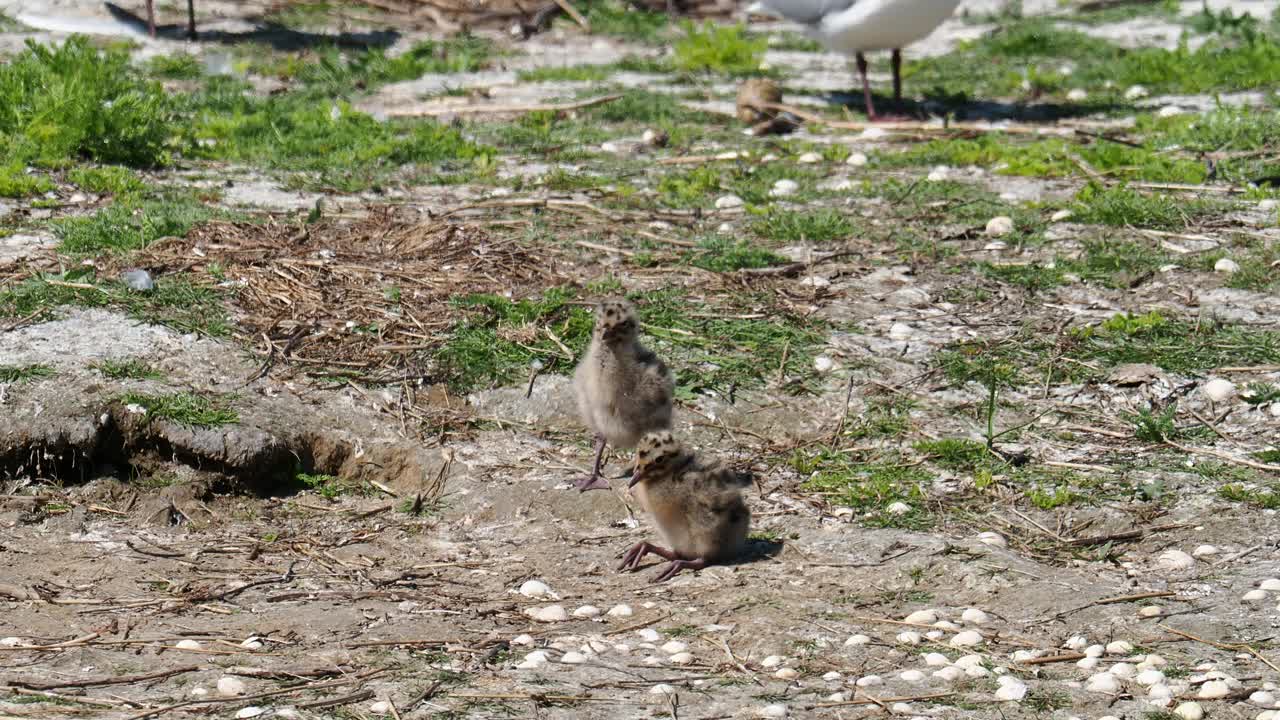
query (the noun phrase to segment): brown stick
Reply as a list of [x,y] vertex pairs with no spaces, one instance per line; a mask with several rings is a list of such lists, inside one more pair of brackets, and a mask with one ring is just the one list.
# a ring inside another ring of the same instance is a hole
[[1280,472],[1280,465],[1273,465],[1236,457],[1227,453],[1207,448],[1195,448],[1179,444],[1166,438],[1165,444],[1188,453],[1208,456],[1252,468],[1272,472]]
[[840,121],[830,120],[820,115],[802,110],[796,107],[777,103],[757,103],[761,109],[787,112],[811,123],[824,125],[833,129],[854,130],[859,131],[874,128],[890,131],[905,131],[925,134],[982,133],[998,133],[1055,136],[1069,136],[1074,134],[1074,129],[1064,127],[1010,124],[999,126],[991,126],[968,123],[953,123],[942,125],[918,122],[878,122]]
[[858,699],[854,699],[847,701],[827,703],[818,703],[812,707],[820,708],[877,704],[878,705],[896,703],[906,703],[915,701],[937,699],[954,695],[953,691],[917,696],[883,698],[873,699],[869,697]]
[[25,687],[35,690],[48,690],[75,687],[98,687],[111,685],[128,684],[166,678],[200,670],[201,666],[191,665],[163,671],[134,675],[78,681],[69,681],[53,683],[42,683],[19,680],[10,680],[7,684]]
[[1104,605],[1135,601],[1154,598],[1171,597],[1176,596],[1176,593],[1168,591],[1155,591],[1122,596],[1117,596],[1098,600],[1092,605]]
[[567,0],[555,0],[556,4],[567,14],[587,33],[591,32],[590,24],[584,16]]
[[317,683],[308,683],[272,691],[251,695],[240,696],[232,698],[218,698],[188,701],[151,709],[142,713],[130,716],[124,720],[144,720],[148,718],[169,713],[176,710],[194,706],[227,704],[251,701],[306,691],[323,689],[345,685],[375,676],[386,672],[388,668],[379,668],[336,680]]
[[1039,657],[1019,661],[1019,664],[1028,665],[1038,665],[1076,661],[1088,657],[1082,653],[1068,653],[1059,655]]
[[474,105],[422,108],[410,108],[402,110],[392,110],[387,114],[392,117],[432,117],[444,115],[469,114],[519,114],[535,112],[561,112],[588,108],[616,101],[622,98],[622,94],[613,94],[575,102],[516,105]]

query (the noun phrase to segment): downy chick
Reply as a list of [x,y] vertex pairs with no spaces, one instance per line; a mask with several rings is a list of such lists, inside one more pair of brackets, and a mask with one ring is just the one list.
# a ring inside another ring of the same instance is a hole
[[646,432],[671,428],[675,377],[660,358],[640,344],[638,339],[639,325],[634,308],[625,301],[607,300],[597,306],[592,343],[575,371],[574,385],[580,417],[596,437],[595,459],[591,475],[575,483],[579,490],[608,489],[610,485],[600,477],[601,460],[606,443],[621,448],[632,448]]
[[672,561],[652,582],[664,582],[684,569],[699,569],[729,560],[739,553],[746,542],[751,515],[742,495],[742,488],[750,483],[750,475],[737,472],[715,460],[702,460],[679,443],[668,430],[646,434],[638,444],[635,470],[629,485],[639,502],[651,515],[669,549],[641,541],[628,550],[618,570],[635,571],[646,554],[653,553]]

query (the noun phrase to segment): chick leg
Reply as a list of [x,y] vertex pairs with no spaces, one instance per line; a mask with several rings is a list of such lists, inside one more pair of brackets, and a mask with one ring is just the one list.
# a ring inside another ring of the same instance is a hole
[[864,97],[867,116],[869,121],[875,121],[877,117],[872,98],[872,95],[868,77],[868,64],[865,57],[861,51],[855,54],[856,65],[861,78],[864,93]]
[[618,570],[634,571],[638,568],[642,559],[648,554],[652,553],[669,560],[678,561],[678,556],[672,551],[644,541],[641,541],[630,548],[624,555],[622,563],[618,566]]
[[197,34],[195,21],[194,4],[194,0],[188,0],[188,35],[189,39],[193,40],[197,39]]
[[146,5],[149,37],[156,38],[156,30],[154,14],[154,0],[147,0]]
[[902,96],[901,65],[902,64],[901,49],[893,49],[891,56],[891,62],[893,78],[894,101],[897,106],[901,107]]
[[707,565],[706,561],[699,559],[692,560],[674,559],[666,568],[651,581],[653,583],[659,583],[667,581],[679,573],[683,569],[695,570],[704,569]]
[[603,453],[607,442],[603,436],[597,435],[596,442],[596,453],[592,472],[589,477],[581,479],[574,484],[580,492],[585,492],[589,490],[598,489],[608,490],[610,487],[607,481],[600,477],[600,471]]

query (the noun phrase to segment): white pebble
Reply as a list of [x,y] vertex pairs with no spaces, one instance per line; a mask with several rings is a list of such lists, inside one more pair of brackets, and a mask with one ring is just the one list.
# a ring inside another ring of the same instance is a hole
[[1072,210],[1066,209],[1062,209],[1053,213],[1050,218],[1051,222],[1062,222],[1071,218],[1074,214]]
[[835,363],[833,359],[825,355],[819,355],[814,358],[814,367],[817,372],[821,374],[828,373],[835,368]]
[[1106,648],[1104,646],[1097,644],[1090,645],[1083,650],[1084,654],[1088,657],[1100,657],[1106,652]]
[[194,640],[186,639],[178,642],[175,646],[177,649],[188,650],[202,650],[202,644]]
[[955,661],[954,666],[965,669],[982,666],[984,660],[982,656],[975,654],[963,656]]
[[887,512],[892,515],[902,516],[910,513],[912,509],[911,506],[905,503],[899,501],[891,504],[886,508]]
[[1152,686],[1160,684],[1165,680],[1165,676],[1162,671],[1154,669],[1149,669],[1141,672],[1136,676],[1135,681],[1139,684],[1145,686]]
[[1215,263],[1214,267],[1215,273],[1232,274],[1238,272],[1240,268],[1239,264],[1235,261],[1226,257],[1221,258]]
[[969,625],[983,625],[990,621],[987,613],[977,608],[969,608],[964,611],[961,616],[962,622]]
[[560,662],[564,664],[583,664],[589,659],[581,653],[575,651],[571,651],[566,653],[561,657]]
[[528,580],[521,585],[518,591],[522,596],[533,598],[552,597],[554,596],[548,585],[541,581],[537,580]]
[[248,706],[243,708],[242,708],[235,713],[234,717],[240,720],[257,717],[265,712],[263,708],[256,706]]
[[969,647],[982,644],[983,640],[981,634],[975,631],[964,631],[954,636],[950,641],[950,645],[954,647]]
[[949,659],[944,655],[940,653],[927,653],[923,658],[927,666],[936,667],[943,667],[951,664]]
[[1197,697],[1201,699],[1219,699],[1227,696],[1231,693],[1231,689],[1227,682],[1220,680],[1211,680],[1203,684],[1198,692]]
[[1012,654],[1011,659],[1016,663],[1022,663],[1036,658],[1040,655],[1039,651],[1019,650]]
[[1255,720],[1280,720],[1280,711],[1263,711],[1256,716]]
[[980,533],[977,537],[978,541],[986,545],[1003,548],[1007,546],[1007,541],[1003,536],[998,533],[989,531]]
[[588,605],[577,608],[572,612],[573,617],[584,618],[592,618],[597,617],[602,614],[601,610],[597,607]]
[[793,195],[798,191],[799,187],[798,183],[789,179],[781,179],[776,182],[770,191],[769,195],[773,197],[787,197]]
[[797,679],[799,676],[799,672],[793,668],[784,667],[779,669],[774,673],[774,677],[778,679],[789,681]]
[[669,662],[679,665],[686,665],[692,663],[695,657],[689,652],[680,652],[672,655],[668,658]]
[[846,162],[851,166],[860,167],[864,166],[868,164],[868,159],[866,155],[859,152],[855,152],[850,155]]
[[938,167],[933,170],[926,176],[926,180],[930,182],[941,182],[946,180],[948,176],[948,169],[944,167]]
[[867,675],[857,680],[854,684],[858,687],[868,687],[881,685],[883,681],[881,677],[877,675]]
[[1108,655],[1120,655],[1127,656],[1133,654],[1134,646],[1130,642],[1122,640],[1117,640],[1106,645],[1105,650]]
[[741,207],[745,204],[741,198],[734,195],[726,195],[717,198],[714,204],[717,209],[731,209]]
[[1236,389],[1234,384],[1227,380],[1219,378],[1215,378],[1204,384],[1201,388],[1201,392],[1212,402],[1221,402],[1230,399],[1235,393]]
[[1001,240],[995,240],[985,244],[983,249],[987,251],[1001,251],[1007,249],[1008,245],[1007,243]]
[[1260,589],[1273,592],[1280,592],[1280,578],[1272,578],[1263,581],[1260,585]]
[[990,219],[987,224],[985,230],[986,234],[990,237],[1003,237],[1014,231],[1014,223],[1011,217],[1005,216],[997,216]]
[[757,714],[761,717],[768,718],[783,718],[788,716],[788,709],[786,705],[780,704],[770,704],[760,709]]
[[1273,693],[1265,691],[1258,691],[1251,694],[1248,699],[1250,703],[1262,707],[1274,707],[1276,704],[1276,697]]
[[901,672],[899,676],[901,680],[910,683],[919,683],[925,681],[925,674],[921,671],[913,669]]
[[1204,716],[1204,712],[1199,703],[1193,702],[1185,702],[1178,705],[1172,712],[1184,720],[1201,720]]
[[[906,715],[912,713],[912,708],[909,704],[898,702],[900,703],[895,703],[890,706],[890,715]],[[912,720],[916,720],[914,717]]]
[[195,687],[190,691],[190,695],[194,697],[202,698],[207,696],[209,692],[208,689],[201,687]]
[[529,608],[524,610],[524,614],[531,619],[540,622],[562,622],[568,619],[569,615],[563,606],[559,605],[551,605],[549,606]]
[[1172,698],[1174,693],[1170,687],[1164,684],[1155,684],[1148,688],[1147,695],[1148,698],[1158,699],[1163,698]]
[[1148,91],[1144,86],[1138,85],[1134,85],[1129,87],[1124,94],[1125,99],[1130,100],[1134,100],[1144,98],[1148,96]]
[[620,604],[611,608],[606,614],[611,617],[618,617],[620,618],[631,617],[634,613],[630,605]]
[[1150,605],[1139,608],[1138,615],[1145,618],[1160,617],[1163,613],[1163,607],[1156,605]]
[[[888,333],[888,337],[893,340],[903,341],[912,337],[916,333],[913,327],[905,323],[893,323],[890,328]],[[894,503],[896,505],[903,503]]]
[[845,642],[845,646],[859,646],[868,644],[872,641],[870,637],[862,634],[856,634],[849,637]]
[[235,696],[247,694],[247,687],[244,681],[238,678],[229,676],[224,676],[217,681],[216,688],[219,694],[226,696]]
[[1074,88],[1068,92],[1066,96],[1067,100],[1074,102],[1079,102],[1087,99],[1088,93],[1084,89],[1078,88]]
[[1183,114],[1184,110],[1180,107],[1176,105],[1167,105],[1160,108],[1156,113],[1158,117],[1165,118],[1172,117]]
[[965,674],[965,671],[957,667],[945,667],[932,673],[932,677],[936,678],[945,682],[950,683],[955,681]]
[[1073,636],[1066,641],[1063,645],[1064,648],[1073,650],[1080,651],[1089,645],[1088,639],[1083,636]]
[[257,650],[261,649],[265,646],[258,637],[249,637],[240,643],[240,647],[251,650]]
[[1084,670],[1093,670],[1099,665],[1099,659],[1095,657],[1087,657],[1081,659],[1076,662],[1077,667]]
[[1024,698],[1028,691],[1028,687],[1020,682],[1003,684],[995,691],[995,699],[1003,701],[1020,701]]
[[820,162],[823,160],[822,155],[816,152],[807,152],[798,157],[798,163],[811,164]]
[[1219,549],[1214,545],[1199,545],[1192,553],[1193,557],[1197,558],[1213,556],[1219,554]]
[[944,631],[938,630],[933,630],[925,633],[925,637],[930,640],[938,640],[942,639],[945,635]]
[[672,695],[676,694],[676,689],[672,686],[668,684],[659,684],[654,686],[650,689],[649,694],[662,695]]
[[846,702],[852,697],[851,693],[843,692],[837,692],[827,696],[825,699],[828,702],[839,703]]
[[1158,562],[1163,568],[1171,570],[1185,570],[1193,567],[1195,563],[1194,557],[1180,550],[1167,550],[1158,557]]
[[1092,692],[1099,693],[1114,694],[1119,690],[1120,684],[1116,677],[1109,673],[1104,672],[1090,676],[1086,684],[1086,690]]
[[1114,664],[1110,669],[1109,672],[1119,678],[1127,678],[1131,677],[1135,674],[1136,670],[1132,664],[1122,662]]
[[938,621],[938,615],[936,610],[932,609],[923,609],[912,612],[904,618],[903,622],[914,624],[929,625]]
[[829,671],[822,676],[822,679],[829,682],[834,681],[839,681],[843,679],[841,673],[834,671]]
[[972,667],[965,669],[965,676],[972,678],[979,678],[988,676],[991,673],[984,667],[978,666],[976,667]]
[[673,654],[683,652],[688,650],[688,645],[684,642],[672,640],[664,644],[660,648],[661,651],[667,654]]
[[1258,603],[1266,601],[1270,595],[1265,591],[1260,589],[1256,589],[1248,592],[1241,597],[1244,602]]
[[389,702],[385,701],[379,701],[370,705],[369,710],[372,713],[378,715],[385,715],[390,713],[391,706]]
[[771,669],[782,665],[785,660],[782,656],[773,655],[765,657],[761,662],[761,666],[767,669]]
[[22,646],[25,644],[22,638],[10,636],[0,639],[0,647],[17,647]]
[[919,645],[922,641],[922,636],[918,632],[907,631],[896,636],[897,642],[908,645]]

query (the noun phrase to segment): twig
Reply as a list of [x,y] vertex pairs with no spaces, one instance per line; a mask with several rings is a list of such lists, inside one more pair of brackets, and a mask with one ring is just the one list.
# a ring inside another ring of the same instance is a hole
[[317,690],[340,686],[367,679],[386,672],[389,668],[378,668],[339,679],[318,683],[307,683],[262,693],[231,698],[216,698],[187,701],[151,709],[145,712],[130,716],[124,720],[141,720],[189,707],[238,703],[251,701],[312,690]]
[[878,705],[896,703],[907,703],[917,701],[937,699],[952,696],[954,692],[943,692],[926,695],[872,699],[868,697],[846,701],[826,703],[818,703],[812,707],[821,708],[875,704]]
[[1163,624],[1158,624],[1157,627],[1185,638],[1221,649],[1231,651],[1245,651],[1252,655],[1275,671],[1280,673],[1280,667],[1266,658],[1257,650],[1249,645],[1241,643],[1221,643],[1201,638],[1185,632],[1177,630]]
[[1280,473],[1280,465],[1267,464],[1233,456],[1227,453],[1207,448],[1195,448],[1182,445],[1165,437],[1165,444],[1188,453],[1209,456],[1235,464],[1266,471]]
[[536,112],[563,112],[588,108],[616,101],[622,98],[622,94],[614,94],[568,103],[551,103],[515,105],[474,105],[419,108],[393,109],[387,114],[391,117],[431,117],[445,115],[478,114],[518,114]]
[[374,694],[372,690],[365,689],[349,694],[332,698],[321,700],[302,703],[297,703],[297,707],[303,709],[320,709],[350,704],[373,698]]
[[584,16],[567,0],[554,0],[558,6],[574,20],[585,32],[590,33],[591,29],[590,24]]
[[1067,653],[1067,654],[1039,657],[1019,661],[1019,664],[1026,665],[1040,665],[1064,662],[1076,661],[1088,657],[1082,653]]
[[200,666],[193,665],[173,669],[143,674],[77,681],[68,681],[53,683],[42,683],[18,680],[9,680],[7,684],[26,687],[35,690],[47,690],[74,687],[98,687],[110,685],[129,684],[166,678],[176,675],[183,674],[200,670]]
[[1114,597],[1106,598],[1095,601],[1092,605],[1105,605],[1137,601],[1141,600],[1176,596],[1176,592],[1166,591],[1154,591]]

